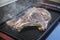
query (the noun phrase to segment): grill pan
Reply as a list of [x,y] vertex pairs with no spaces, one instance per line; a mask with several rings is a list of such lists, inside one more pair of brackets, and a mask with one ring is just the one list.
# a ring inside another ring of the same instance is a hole
[[[52,27],[54,26],[52,24],[57,22],[54,21],[58,20],[60,14],[59,13],[59,12],[52,10],[46,9],[51,13],[52,17],[51,21],[48,26],[48,29],[42,32],[43,31],[39,31],[36,27],[32,27],[24,28],[21,32],[15,31],[17,30],[13,30],[8,26],[7,26],[5,22],[6,22],[6,21],[1,24],[0,27],[0,31],[12,37],[16,40],[40,40],[42,38],[42,34],[43,35],[48,32],[45,32],[51,27]],[[21,13],[25,12],[23,11],[21,12],[19,13]],[[18,14],[17,16],[19,16]],[[26,10],[26,9],[25,8],[25,10]],[[51,25],[52,25],[52,26],[51,26]]]

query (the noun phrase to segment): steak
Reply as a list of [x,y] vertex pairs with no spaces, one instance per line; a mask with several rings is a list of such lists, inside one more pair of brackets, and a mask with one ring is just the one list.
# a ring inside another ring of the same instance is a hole
[[9,20],[6,22],[6,24],[18,30],[19,31],[21,31],[24,27],[31,26],[37,26],[40,31],[43,30],[43,32],[46,28],[47,30],[47,26],[51,19],[51,15],[47,10],[43,8],[39,8],[33,7],[34,8],[30,8],[25,12],[25,16],[24,14],[21,18]]

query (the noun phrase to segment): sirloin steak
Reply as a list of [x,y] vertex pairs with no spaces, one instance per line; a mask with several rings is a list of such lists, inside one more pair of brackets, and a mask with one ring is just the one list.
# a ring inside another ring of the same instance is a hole
[[47,10],[43,8],[39,8],[33,7],[34,8],[30,8],[25,12],[25,16],[24,14],[21,18],[10,20],[7,21],[6,24],[18,30],[19,31],[21,31],[24,27],[31,26],[37,26],[39,30],[43,30],[47,29],[47,26],[51,19],[51,15]]

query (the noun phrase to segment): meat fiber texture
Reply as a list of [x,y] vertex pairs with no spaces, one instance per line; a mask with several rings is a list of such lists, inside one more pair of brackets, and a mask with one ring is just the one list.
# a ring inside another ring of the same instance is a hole
[[24,27],[31,26],[37,26],[40,31],[43,30],[43,32],[46,28],[47,30],[47,26],[51,19],[51,15],[47,10],[43,8],[39,8],[33,7],[34,8],[29,8],[26,12],[25,10],[25,15],[21,16],[23,17],[12,19],[13,20],[9,20],[5,23],[8,25],[13,28],[19,30],[17,31],[21,31]]

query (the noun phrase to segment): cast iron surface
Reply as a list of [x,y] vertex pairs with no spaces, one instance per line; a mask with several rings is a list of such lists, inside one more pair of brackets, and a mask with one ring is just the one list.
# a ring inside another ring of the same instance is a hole
[[[18,40],[37,40],[40,36],[44,34],[45,30],[44,32],[39,31],[36,27],[31,27],[25,28],[20,32],[19,32],[15,30],[13,30],[8,26],[4,23],[0,25],[0,31],[1,31],[17,39]],[[52,23],[58,18],[60,14],[57,12],[49,10],[49,11],[51,14],[52,15],[52,19],[48,26],[48,29]]]

